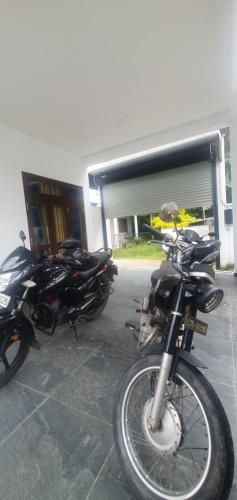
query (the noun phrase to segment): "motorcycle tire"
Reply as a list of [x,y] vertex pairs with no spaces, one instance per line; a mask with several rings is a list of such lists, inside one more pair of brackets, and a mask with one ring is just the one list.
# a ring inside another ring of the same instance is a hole
[[[183,426],[183,437],[179,437],[180,443],[170,455],[164,453],[158,454],[154,439],[151,447],[147,449],[149,437],[147,433],[138,434],[136,429],[144,429],[144,410],[140,411],[140,415],[135,409],[131,412],[133,399],[138,400],[137,388],[143,379],[148,381],[146,383],[149,391],[150,378],[152,374],[159,373],[162,356],[149,355],[138,360],[128,371],[123,378],[117,390],[114,405],[113,427],[115,444],[124,471],[138,497],[149,500],[226,500],[229,496],[233,479],[234,465],[234,455],[232,438],[229,423],[222,405],[218,397],[210,384],[200,371],[182,360],[178,361],[173,380],[175,384],[182,385],[186,384],[192,394],[201,405],[199,409],[208,428],[208,438],[203,435],[203,439],[208,443],[208,453],[208,458],[203,465],[203,470],[199,469],[203,475],[194,488],[182,492],[179,485],[181,474],[184,479],[192,480],[192,473],[187,479],[184,475],[186,465],[182,468],[180,473],[173,474],[175,469],[168,470],[171,459],[174,463],[179,452],[182,448],[182,438],[190,440],[190,436],[186,436],[190,430]],[[159,461],[164,460],[162,470],[162,462],[157,465],[157,477],[154,471],[145,475],[145,459],[143,463],[143,454],[148,459],[151,448],[152,459],[155,454]],[[199,451],[207,448],[183,448],[181,456],[184,460],[185,450],[198,450],[194,454],[194,460],[200,458]],[[178,419],[180,418],[171,400],[170,407]],[[168,479],[166,483],[161,487],[161,477],[166,475]],[[170,485],[177,479],[177,485],[172,491]],[[145,409],[147,404],[142,393],[142,403]],[[189,454],[185,456],[187,465],[189,458],[192,465]],[[200,422],[196,424],[204,432]],[[134,441],[138,440],[138,447]],[[171,435],[170,430],[167,439]]]
[[[3,355],[1,360],[0,384],[0,388],[7,384],[14,376],[24,363],[26,359],[30,349],[30,342],[29,338],[23,335],[19,331],[19,338],[16,340],[14,340],[14,331],[12,335],[4,348]],[[10,361],[8,352],[13,346],[17,348],[16,355]],[[1,370],[4,364],[5,370]],[[5,342],[4,338],[1,342]]]
[[88,313],[87,321],[92,321],[96,319],[101,315],[105,308],[107,304],[109,297],[109,292],[104,298],[103,302],[98,305],[97,308],[93,308],[93,310],[92,311]]

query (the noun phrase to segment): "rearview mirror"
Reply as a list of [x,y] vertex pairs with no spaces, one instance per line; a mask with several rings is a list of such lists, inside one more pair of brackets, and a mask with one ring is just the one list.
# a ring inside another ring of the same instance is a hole
[[169,203],[164,203],[161,208],[159,215],[160,219],[161,219],[165,222],[179,222],[179,216],[178,218],[179,212],[178,208],[175,202],[167,202]]
[[25,246],[25,242],[26,238],[25,234],[23,230],[22,229],[19,233],[19,237],[21,240],[24,246]]

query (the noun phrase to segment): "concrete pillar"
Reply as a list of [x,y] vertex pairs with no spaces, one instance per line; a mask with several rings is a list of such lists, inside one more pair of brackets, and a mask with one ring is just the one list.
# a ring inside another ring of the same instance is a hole
[[138,222],[137,215],[134,215],[134,220],[135,232],[135,236],[138,237]]
[[112,248],[112,243],[111,230],[110,219],[106,219],[106,225],[107,237],[108,247],[111,248]]
[[232,117],[230,125],[230,140],[231,162],[232,184],[232,198],[233,220],[233,231],[234,253],[235,274],[237,277],[237,109],[235,117]]
[[132,223],[133,217],[129,216],[128,218],[127,216],[127,223],[128,233],[131,235],[133,235],[133,227]]
[[118,219],[116,218],[113,219],[114,225],[114,234],[117,235],[119,234],[118,225]]
[[224,217],[226,202],[225,174],[225,168],[224,145],[224,136],[221,139],[221,150],[222,160],[220,161],[218,160],[216,164],[216,170],[217,192],[217,204],[218,210],[219,232],[219,238],[221,242],[220,255],[220,265],[223,266],[228,263],[228,247],[227,249],[228,242],[225,236],[225,221]]
[[237,0],[235,0],[234,3],[233,26],[233,43],[232,66],[232,96],[230,108],[230,146],[232,178],[232,198],[233,220],[233,234],[234,250],[234,254],[235,276],[237,276],[237,67],[236,63],[237,57]]
[[114,243],[117,248],[119,245],[119,234],[118,223],[118,219],[116,218],[113,219],[114,229],[114,241],[115,239]]

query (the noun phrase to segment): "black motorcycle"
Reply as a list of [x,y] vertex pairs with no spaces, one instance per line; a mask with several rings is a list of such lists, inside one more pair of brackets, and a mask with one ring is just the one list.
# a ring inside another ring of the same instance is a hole
[[[229,424],[223,407],[217,395],[199,368],[205,368],[202,362],[191,354],[194,331],[205,336],[207,329],[207,324],[197,319],[197,310],[207,314],[217,308],[223,297],[223,291],[214,284],[214,272],[210,264],[219,252],[220,242],[214,240],[184,245],[179,240],[171,241],[169,237],[151,228],[158,241],[164,241],[170,247],[174,272],[165,271],[152,275],[152,288],[142,314],[147,327],[145,342],[161,337],[163,341],[161,351],[159,339],[156,348],[154,342],[152,354],[141,357],[124,376],[118,388],[114,405],[114,437],[118,453],[127,476],[139,497],[146,499],[179,500],[223,500],[228,498],[233,480],[234,462],[233,443]],[[175,220],[176,214],[167,208],[167,212],[163,214],[164,220]]]
[[[80,248],[80,243],[76,240],[67,240],[58,246],[61,253],[45,258],[30,251],[24,245],[17,248],[9,255],[3,263],[0,270],[0,387],[8,383],[23,364],[28,354],[30,347],[39,348],[32,324],[38,329],[52,335],[58,325],[68,323],[73,330],[78,342],[77,326],[82,319],[89,321],[95,319],[101,314],[107,303],[111,289],[114,275],[118,274],[117,268],[111,260],[112,251],[101,249],[94,253],[90,253]],[[28,317],[23,310],[23,304],[28,304]],[[25,235],[21,231],[20,236],[24,243]]]

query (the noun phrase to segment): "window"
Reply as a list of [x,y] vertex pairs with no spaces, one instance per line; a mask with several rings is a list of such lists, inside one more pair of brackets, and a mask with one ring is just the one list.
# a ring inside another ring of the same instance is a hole
[[128,227],[127,218],[119,218],[118,221],[118,227],[119,233],[128,233]]

